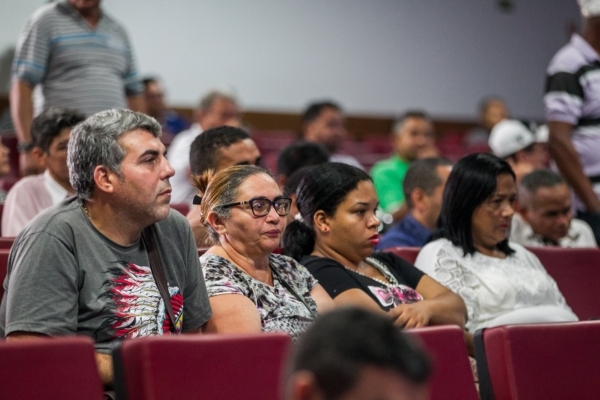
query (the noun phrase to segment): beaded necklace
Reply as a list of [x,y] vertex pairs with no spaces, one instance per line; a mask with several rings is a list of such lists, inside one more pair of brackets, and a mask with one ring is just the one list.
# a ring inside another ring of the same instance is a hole
[[399,283],[395,277],[391,273],[387,267],[380,261],[372,257],[366,257],[365,261],[379,271],[389,282],[386,282],[380,279],[368,276],[362,273],[348,267],[344,265],[346,269],[355,273],[362,276],[375,281],[387,287],[399,286]]

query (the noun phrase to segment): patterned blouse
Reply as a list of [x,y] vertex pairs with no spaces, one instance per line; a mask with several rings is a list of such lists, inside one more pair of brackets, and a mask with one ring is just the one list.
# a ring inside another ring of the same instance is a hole
[[287,256],[272,254],[268,257],[271,269],[277,271],[274,275],[274,286],[268,285],[255,279],[229,261],[219,256],[212,254],[203,254],[200,259],[209,297],[225,294],[240,294],[249,298],[257,307],[260,317],[263,332],[287,332],[295,342],[314,320],[310,311],[278,280],[283,278],[316,314],[317,304],[310,295],[310,291],[318,284],[317,280],[310,274],[306,268]]

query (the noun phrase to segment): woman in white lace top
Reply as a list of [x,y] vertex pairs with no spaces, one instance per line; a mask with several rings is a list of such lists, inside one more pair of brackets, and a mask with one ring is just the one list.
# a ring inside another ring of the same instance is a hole
[[511,220],[514,213],[512,206],[516,196],[515,176],[507,162],[490,154],[472,154],[460,160],[453,169],[446,184],[436,240],[423,247],[415,263],[417,267],[462,297],[466,304],[469,318],[466,327],[471,333],[480,328],[519,323],[576,321],[577,317],[567,305],[554,280],[547,273],[537,257],[520,245],[508,241]]

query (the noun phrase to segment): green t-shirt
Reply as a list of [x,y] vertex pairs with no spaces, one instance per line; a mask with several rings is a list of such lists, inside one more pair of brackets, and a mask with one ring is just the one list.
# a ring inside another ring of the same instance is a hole
[[373,179],[375,188],[380,202],[381,209],[386,212],[392,213],[401,207],[405,200],[402,186],[404,178],[409,167],[410,163],[401,159],[396,154],[390,158],[379,162],[374,165],[371,170],[371,175]]

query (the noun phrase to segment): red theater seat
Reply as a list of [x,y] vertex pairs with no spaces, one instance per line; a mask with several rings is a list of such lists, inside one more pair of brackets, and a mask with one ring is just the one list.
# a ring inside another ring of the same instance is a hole
[[434,362],[434,369],[431,381],[431,400],[477,400],[478,396],[474,382],[462,329],[457,326],[448,325],[407,330],[405,332],[410,335],[420,338]]
[[115,384],[118,398],[131,400],[154,399],[259,399],[264,400],[279,399],[283,368],[291,340],[289,336],[281,333],[266,333],[262,334],[227,335],[221,334],[150,337],[123,341],[121,346],[113,351],[113,361],[115,369]]
[[556,281],[560,290],[566,299],[567,303],[581,320],[600,317],[600,291],[597,286],[600,281],[600,248],[583,248],[571,249],[547,248],[528,248],[537,255],[547,271]]
[[394,247],[383,250],[386,252],[389,252],[395,254],[400,257],[414,265],[418,254],[421,249],[420,247]]
[[170,207],[175,210],[176,210],[182,214],[182,215],[186,216],[189,211],[190,207],[188,204],[184,203],[173,203],[175,204],[170,204]]
[[96,365],[93,342],[88,337],[72,337],[68,338],[52,338],[36,340],[11,342],[0,342],[0,399],[5,400],[11,399],[30,400],[47,399],[78,400],[83,399],[100,400],[104,398],[103,390]]
[[0,249],[10,249],[14,243],[15,237],[0,237]]
[[[0,302],[2,298],[4,293],[4,281],[7,274],[7,267],[9,254],[10,250],[8,249],[0,249]],[[0,383],[1,385],[1,380]]]
[[[596,321],[550,324],[509,325],[477,331],[475,337],[481,396],[482,400],[537,399],[551,400],[566,399],[597,399],[600,392],[600,340],[600,322]],[[484,381],[485,367],[489,373],[489,382]]]

